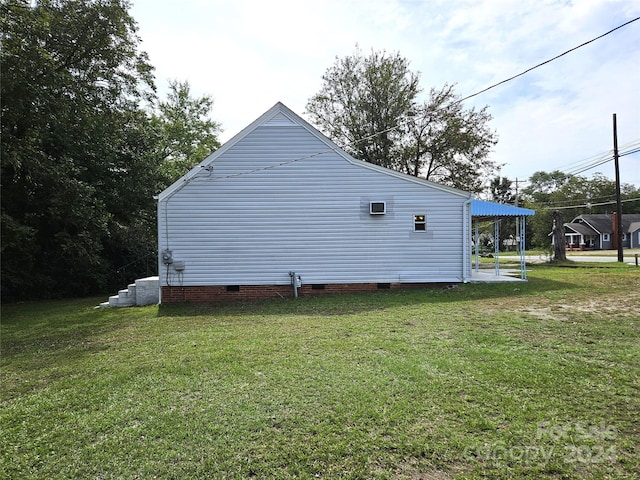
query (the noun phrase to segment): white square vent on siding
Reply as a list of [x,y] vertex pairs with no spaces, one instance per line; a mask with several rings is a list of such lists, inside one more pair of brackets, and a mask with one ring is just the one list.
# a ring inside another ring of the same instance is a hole
[[386,212],[386,202],[382,201],[371,201],[370,204],[370,214],[373,215],[384,215]]

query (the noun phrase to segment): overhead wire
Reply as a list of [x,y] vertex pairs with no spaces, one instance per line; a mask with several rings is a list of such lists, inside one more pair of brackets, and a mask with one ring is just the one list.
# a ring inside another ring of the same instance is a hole
[[[615,200],[605,202],[595,203],[588,202],[584,204],[567,206],[537,206],[536,209],[541,210],[557,210],[579,208],[591,208],[591,207],[608,205],[617,203],[617,201]],[[621,200],[621,203],[625,203],[629,202],[640,201],[640,197],[634,198]]]
[[[574,199],[568,200],[555,200],[551,202],[537,202],[538,208],[543,210],[556,209],[566,209],[599,206],[617,203],[614,199],[606,202],[594,203],[607,198],[612,198],[609,196],[579,200]],[[558,170],[570,176],[576,176],[583,172],[597,167],[608,162],[613,161],[613,149],[593,156],[587,159],[569,163],[567,166],[573,166],[572,169],[566,170],[561,166]],[[626,143],[619,150],[618,156],[621,157],[640,152],[640,138]],[[577,202],[586,202],[579,205],[561,206],[564,204]],[[640,200],[640,198],[622,200],[626,202]],[[527,181],[518,180],[518,183],[526,183]]]
[[[558,167],[556,170],[571,176],[575,176],[609,162],[613,160],[613,150],[608,150],[581,160],[578,160]],[[621,157],[640,152],[640,139],[637,139],[622,146],[619,150],[618,157]],[[523,183],[528,182],[525,180],[518,180],[518,183]]]
[[461,99],[460,102],[467,100],[490,90],[494,88],[524,75],[529,72],[547,64],[578,49],[596,41],[636,21],[640,20],[639,16],[612,29],[605,33],[583,43],[564,52],[525,70],[517,74],[483,89],[473,94],[467,96]]
[[[538,208],[545,210],[556,209],[563,209],[580,208],[584,207],[589,208],[596,206],[608,205],[617,203],[616,199],[604,202],[594,203],[594,201],[611,197],[596,197],[591,199],[584,199],[584,204],[566,206],[562,206],[562,204],[575,202],[575,199],[563,201],[561,200],[556,200],[552,202],[543,202],[537,203]],[[573,173],[567,173],[567,175],[575,176],[585,171],[613,160],[613,152],[610,156],[586,166],[581,170],[577,170]],[[635,153],[640,152],[640,141],[636,140],[627,144],[626,143],[628,150],[624,149],[620,152],[618,156],[624,156]],[[640,200],[640,198],[634,198],[630,199],[626,199],[621,201],[623,203]]]
[[619,156],[620,157],[636,153],[640,152],[640,147],[639,147],[624,153],[619,153],[618,157]]
[[544,206],[547,205],[557,205],[570,204],[578,202],[591,203],[602,201],[608,201],[611,199],[611,195],[602,196],[590,198],[587,197],[583,198],[575,198],[564,200],[559,200],[536,202],[536,204]]
[[[442,109],[449,108],[453,105],[463,102],[522,76],[534,70],[552,62],[576,50],[592,43],[634,22],[640,20],[640,17],[636,17],[604,33],[538,64],[510,77],[457,100],[437,109]],[[254,169],[225,176],[215,177],[209,177],[212,179],[222,179],[240,176],[274,168],[321,155],[332,152],[345,147],[337,145],[335,147],[310,155],[297,158],[277,164]],[[356,144],[374,138],[379,135],[395,130],[397,130],[398,126],[393,126],[386,129],[378,131],[366,136],[352,141],[351,143]],[[609,160],[600,159],[593,166],[578,171],[580,173],[605,163]],[[208,169],[208,167],[200,165],[201,168]]]
[[583,166],[566,171],[565,173],[570,176],[576,176],[589,170],[591,170],[601,165],[608,163],[614,159],[612,154],[604,158],[599,159]]
[[[613,160],[614,158],[613,150],[608,151],[580,162],[576,162],[574,167],[566,170],[565,173],[574,176],[597,167]],[[640,151],[640,138],[630,143],[628,147],[619,149],[618,157],[629,155]]]

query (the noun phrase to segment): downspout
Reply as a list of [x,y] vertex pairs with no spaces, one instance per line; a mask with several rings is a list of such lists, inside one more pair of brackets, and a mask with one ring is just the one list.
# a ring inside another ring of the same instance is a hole
[[[164,263],[162,260],[162,250],[170,250],[169,225],[169,216],[168,212],[169,202],[173,196],[177,193],[187,184],[191,182],[191,178],[183,178],[183,183],[165,197],[161,199],[159,194],[153,197],[157,200],[157,216],[158,238],[158,265],[159,287],[159,303],[162,303],[162,270],[164,266],[166,276],[165,285],[170,287],[169,274],[169,265]],[[161,240],[163,237],[165,241],[164,248],[161,249]],[[164,222],[163,228],[161,228],[160,223],[161,218]]]
[[471,203],[473,198],[471,196],[463,203],[463,249],[462,256],[463,264],[462,279],[463,283],[467,283],[470,281],[471,273],[471,261],[470,254],[471,240],[470,242],[471,234]]
[[157,253],[158,253],[157,257],[158,279],[159,277],[158,286],[158,304],[162,304],[162,292],[161,271],[160,244],[159,246],[161,237],[160,216],[161,215],[160,208],[160,204],[159,195],[152,196],[157,203],[156,210],[157,216],[156,220],[157,226],[157,240],[158,238]]

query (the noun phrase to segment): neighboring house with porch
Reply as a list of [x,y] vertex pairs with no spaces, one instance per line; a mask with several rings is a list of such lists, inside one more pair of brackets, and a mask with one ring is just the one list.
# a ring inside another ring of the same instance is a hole
[[[565,239],[568,248],[605,250],[618,248],[615,240],[617,221],[617,216],[614,212],[613,214],[590,214],[580,215],[574,219],[569,223],[564,223],[565,231]],[[640,214],[622,214],[622,244],[623,248],[640,248]]]

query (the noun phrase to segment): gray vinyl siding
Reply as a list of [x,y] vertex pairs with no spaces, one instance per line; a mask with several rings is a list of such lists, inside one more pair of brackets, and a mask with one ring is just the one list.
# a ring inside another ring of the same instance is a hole
[[[202,168],[181,187],[159,198],[159,250],[171,249],[175,260],[185,261],[185,269],[181,274],[160,264],[160,277],[162,285],[200,286],[205,285],[269,285],[290,283],[289,272],[294,271],[305,284],[463,281],[467,267],[464,258],[465,196],[361,166],[348,161],[319,138],[301,126],[287,126],[284,122],[280,125],[259,126],[218,157],[206,168]],[[386,201],[386,215],[369,215],[369,201]],[[414,214],[426,214],[427,232],[414,232]]]

